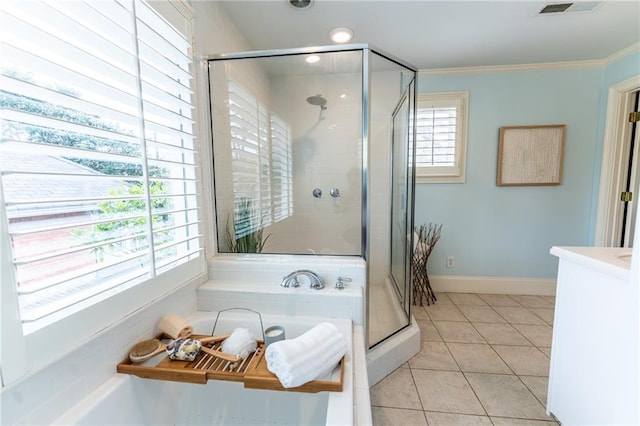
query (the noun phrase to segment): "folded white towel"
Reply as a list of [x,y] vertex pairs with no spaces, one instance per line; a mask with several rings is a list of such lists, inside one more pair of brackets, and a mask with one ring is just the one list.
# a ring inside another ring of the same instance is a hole
[[334,324],[325,322],[318,325],[295,339],[284,340],[272,343],[268,346],[265,354],[268,370],[276,375],[285,388],[296,387],[329,374],[344,355],[346,351],[346,340]]

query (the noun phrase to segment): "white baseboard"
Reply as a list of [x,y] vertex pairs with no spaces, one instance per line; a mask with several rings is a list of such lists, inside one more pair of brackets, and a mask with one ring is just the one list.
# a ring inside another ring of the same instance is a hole
[[514,278],[469,276],[434,276],[429,278],[432,287],[435,292],[476,293],[531,295],[537,295],[554,296],[556,291],[556,279]]

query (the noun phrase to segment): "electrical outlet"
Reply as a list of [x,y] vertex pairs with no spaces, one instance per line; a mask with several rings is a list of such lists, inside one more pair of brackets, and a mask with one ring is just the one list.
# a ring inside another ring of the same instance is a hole
[[449,268],[455,268],[455,257],[453,256],[447,256],[446,259],[446,267]]

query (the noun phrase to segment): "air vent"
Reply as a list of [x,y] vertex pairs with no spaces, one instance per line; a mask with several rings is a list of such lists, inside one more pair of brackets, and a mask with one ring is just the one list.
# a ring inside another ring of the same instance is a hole
[[572,3],[561,3],[557,4],[549,4],[544,7],[540,10],[539,14],[559,13],[564,12],[570,7],[574,4]]
[[580,1],[582,2],[560,3],[550,3],[545,5],[538,13],[539,15],[552,14],[556,14],[574,12],[589,12],[594,10],[603,3],[600,1]]

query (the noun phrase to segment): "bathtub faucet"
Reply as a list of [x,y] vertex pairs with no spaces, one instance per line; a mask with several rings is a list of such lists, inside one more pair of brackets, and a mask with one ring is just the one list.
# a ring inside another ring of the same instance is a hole
[[310,288],[314,289],[319,290],[324,288],[324,281],[321,276],[314,272],[310,270],[297,270],[284,277],[281,283],[281,286],[286,287],[291,287],[289,286],[298,287],[300,284],[297,277],[302,276],[306,276],[308,279],[310,284]]

